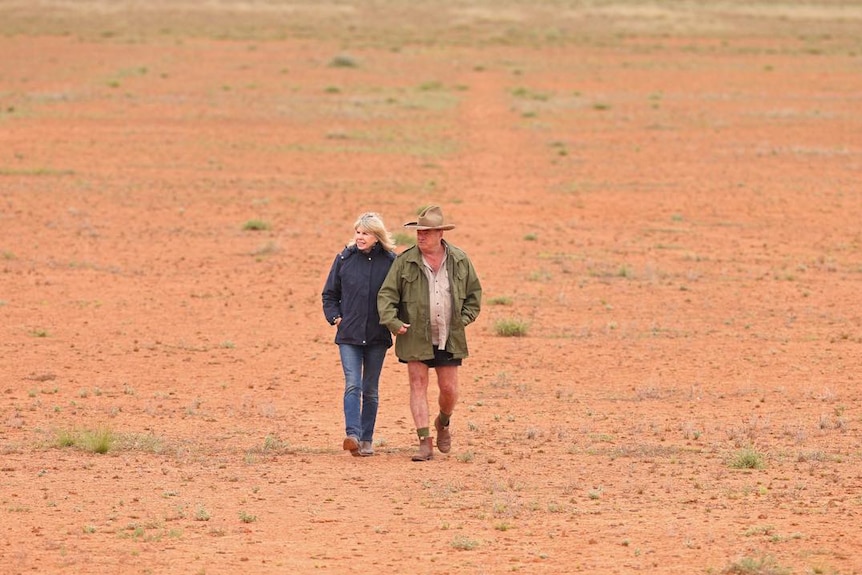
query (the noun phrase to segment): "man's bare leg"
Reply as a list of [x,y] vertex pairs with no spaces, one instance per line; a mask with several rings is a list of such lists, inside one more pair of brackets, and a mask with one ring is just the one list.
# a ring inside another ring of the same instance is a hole
[[429,380],[429,367],[420,361],[409,361],[408,366],[408,375],[410,386],[410,406],[420,443],[419,451],[411,458],[415,461],[425,461],[433,458],[432,440],[429,429],[429,409],[427,395],[427,391]]
[[[438,403],[441,412],[448,415],[452,414],[457,403],[459,390],[458,385],[458,366],[441,366],[435,368],[438,381],[439,392]],[[427,384],[427,374],[426,376],[426,386]]]
[[408,363],[408,374],[410,386],[410,406],[416,430],[429,427],[429,409],[427,395],[427,390],[429,382],[429,367],[420,361],[412,361]]
[[449,418],[452,414],[458,399],[458,366],[441,366],[435,368],[437,376],[439,391],[438,402],[440,413],[435,419],[434,423],[437,436],[437,445],[439,450],[444,453],[450,452],[451,446],[451,436],[449,430]]

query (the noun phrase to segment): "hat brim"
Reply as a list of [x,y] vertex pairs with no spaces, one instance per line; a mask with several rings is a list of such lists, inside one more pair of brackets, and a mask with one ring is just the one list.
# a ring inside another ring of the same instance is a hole
[[447,224],[440,226],[427,226],[421,225],[417,222],[410,222],[403,225],[404,228],[419,230],[423,231],[428,230],[439,230],[443,231],[455,229],[455,225],[451,224]]

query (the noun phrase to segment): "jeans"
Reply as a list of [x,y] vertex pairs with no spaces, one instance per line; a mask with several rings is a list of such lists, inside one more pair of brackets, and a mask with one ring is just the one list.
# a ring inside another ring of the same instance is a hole
[[366,346],[339,344],[339,351],[345,378],[345,386],[343,402],[346,432],[346,436],[355,436],[361,441],[372,441],[378,409],[378,394],[379,380],[384,360],[388,349],[387,345],[372,345]]

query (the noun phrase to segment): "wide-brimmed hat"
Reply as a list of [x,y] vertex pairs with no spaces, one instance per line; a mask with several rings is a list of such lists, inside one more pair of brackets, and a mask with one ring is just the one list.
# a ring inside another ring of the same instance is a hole
[[446,224],[444,218],[441,207],[435,205],[431,205],[422,210],[418,217],[417,221],[405,223],[402,227],[419,230],[450,230],[456,227],[452,224]]

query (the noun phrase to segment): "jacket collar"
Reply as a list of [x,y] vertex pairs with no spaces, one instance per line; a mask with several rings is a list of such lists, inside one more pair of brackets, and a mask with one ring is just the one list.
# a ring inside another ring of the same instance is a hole
[[342,253],[342,258],[347,258],[352,256],[356,254],[368,255],[373,257],[382,253],[383,249],[378,241],[372,248],[368,254],[364,254],[355,244],[346,246]]
[[[414,245],[403,253],[409,262],[420,264],[422,263],[422,254],[417,245]],[[453,247],[444,240],[441,240],[446,250],[446,259],[452,258],[456,259],[460,259],[457,253],[457,249],[453,249]]]

